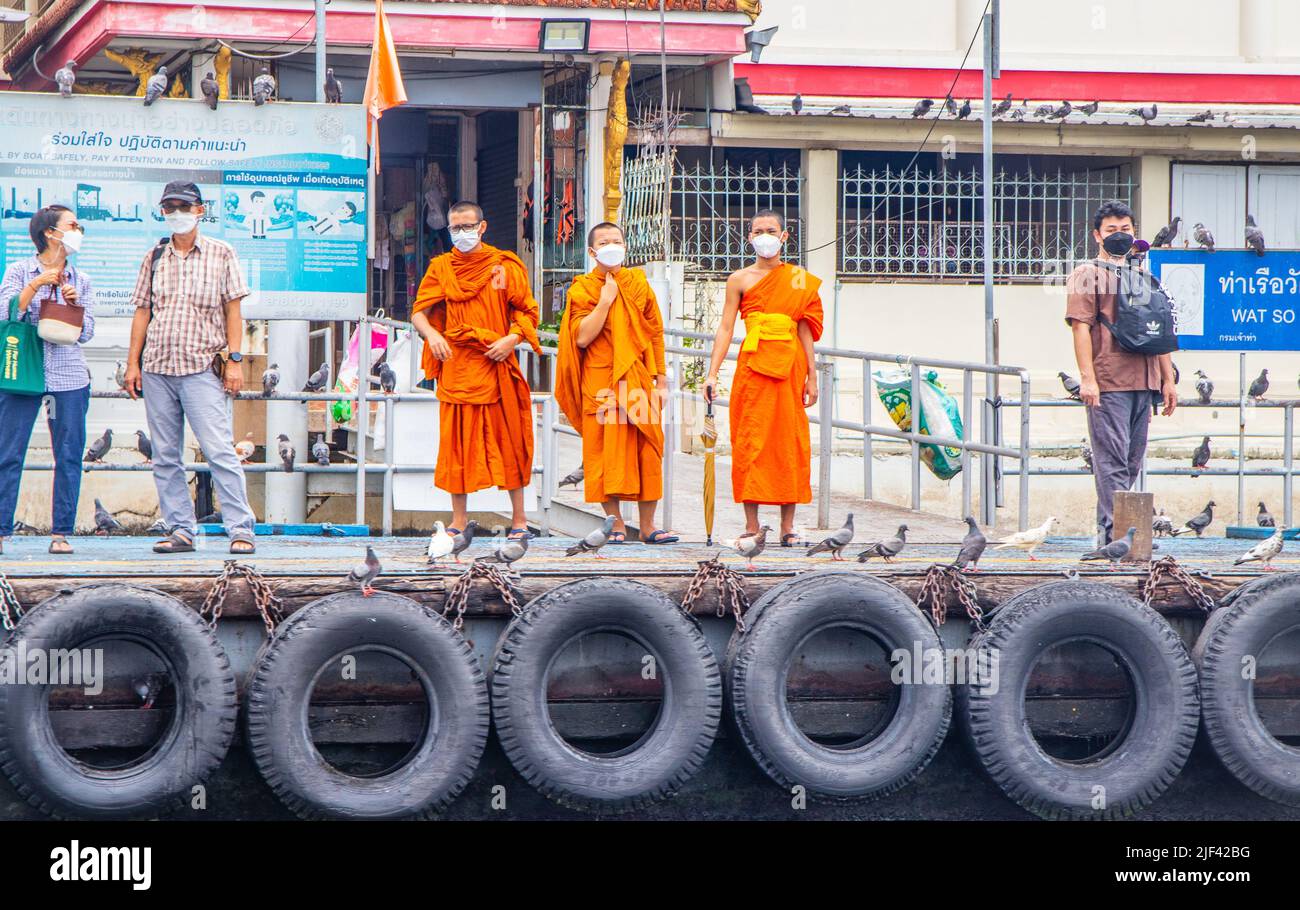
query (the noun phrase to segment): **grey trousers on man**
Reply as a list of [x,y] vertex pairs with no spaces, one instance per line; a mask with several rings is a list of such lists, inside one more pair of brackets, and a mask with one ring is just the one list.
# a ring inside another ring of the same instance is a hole
[[253,540],[255,517],[248,502],[243,470],[233,448],[231,419],[228,409],[229,399],[221,382],[211,370],[193,374],[174,376],[143,372],[142,384],[148,424],[153,446],[153,472],[163,520],[170,530],[182,529],[192,537],[197,533],[197,522],[184,468],[184,424],[187,420],[205,456],[218,497],[227,535],[231,539]]
[[1130,490],[1138,480],[1146,450],[1154,393],[1147,391],[1114,391],[1100,393],[1100,405],[1086,409],[1093,457],[1093,471],[1097,496],[1097,524],[1099,536],[1109,543],[1112,536],[1113,512],[1113,493]]

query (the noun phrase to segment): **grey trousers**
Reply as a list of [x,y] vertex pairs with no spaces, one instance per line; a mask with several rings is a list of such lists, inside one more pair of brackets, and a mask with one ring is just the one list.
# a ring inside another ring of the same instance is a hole
[[142,383],[148,424],[153,446],[153,473],[163,519],[170,529],[186,529],[192,538],[197,533],[197,521],[184,470],[184,423],[187,418],[207,461],[218,497],[227,535],[231,539],[253,540],[255,517],[248,502],[243,470],[233,448],[231,419],[228,408],[229,399],[220,380],[209,370],[181,377],[143,372]]
[[1097,523],[1099,538],[1109,542],[1112,536],[1113,512],[1113,493],[1130,490],[1138,480],[1147,445],[1153,393],[1149,391],[1116,391],[1101,393],[1099,406],[1087,409],[1088,426],[1093,456],[1093,471],[1097,496]]

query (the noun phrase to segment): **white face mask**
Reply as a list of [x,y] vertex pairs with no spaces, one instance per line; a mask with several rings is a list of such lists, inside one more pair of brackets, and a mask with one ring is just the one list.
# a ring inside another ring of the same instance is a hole
[[164,214],[164,220],[173,234],[185,234],[194,229],[198,222],[198,216],[191,212],[176,211]]
[[458,231],[452,230],[450,233],[453,244],[457,249],[463,253],[467,253],[474,249],[480,242],[479,234],[476,228],[465,231]]
[[776,235],[762,234],[754,237],[750,241],[753,248],[759,257],[764,258],[770,258],[777,255],[780,251],[782,246],[781,238]]
[[607,268],[615,268],[621,266],[626,256],[626,247],[620,244],[607,244],[596,250],[595,257],[598,263]]
[[80,230],[69,230],[64,232],[60,239],[64,247],[69,254],[74,254],[78,252],[81,247],[84,235]]

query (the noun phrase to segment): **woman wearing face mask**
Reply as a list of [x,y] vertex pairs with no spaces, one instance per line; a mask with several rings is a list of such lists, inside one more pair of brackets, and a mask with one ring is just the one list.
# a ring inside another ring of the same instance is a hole
[[0,285],[0,306],[7,310],[14,299],[21,318],[38,324],[43,304],[59,303],[82,308],[82,329],[73,344],[44,343],[45,396],[0,394],[0,528],[0,554],[4,538],[12,535],[16,505],[28,443],[42,402],[48,400],[48,424],[54,458],[52,541],[48,552],[67,555],[73,551],[66,537],[73,533],[80,491],[82,453],[86,445],[86,415],[90,399],[89,374],[81,347],[94,336],[93,294],[88,276],[69,261],[81,247],[83,232],[70,208],[53,204],[34,213],[28,229],[35,247],[35,256],[9,264]]

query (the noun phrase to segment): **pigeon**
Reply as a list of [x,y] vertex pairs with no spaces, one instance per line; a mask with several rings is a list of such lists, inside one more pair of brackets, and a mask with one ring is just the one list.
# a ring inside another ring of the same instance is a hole
[[1259,501],[1259,511],[1257,515],[1257,526],[1262,527],[1271,528],[1276,527],[1275,518],[1267,511],[1264,501]]
[[119,362],[114,375],[114,379],[119,389],[125,391],[126,387],[125,374],[125,368],[123,363]]
[[1122,538],[1115,540],[1080,557],[1080,561],[1091,561],[1110,560],[1110,569],[1115,569],[1118,563],[1129,555],[1131,550],[1136,528],[1130,527]]
[[1256,401],[1262,400],[1269,387],[1269,381],[1267,377],[1268,369],[1263,369],[1260,374],[1251,384],[1248,390],[1248,396]]
[[972,113],[972,108],[970,99],[966,99],[957,113],[957,119],[959,120],[967,118]]
[[1047,518],[1041,526],[1011,535],[999,543],[994,549],[1001,549],[1014,548],[1026,550],[1031,561],[1037,561],[1033,551],[1043,543],[1058,520],[1055,516]]
[[1215,250],[1215,241],[1211,232],[1201,223],[1199,222],[1194,225],[1193,232],[1193,238],[1201,248],[1213,253]]
[[242,441],[239,442],[234,445],[235,454],[240,458],[241,463],[247,463],[254,453],[256,447],[253,438],[253,433],[249,432]]
[[466,550],[471,544],[474,537],[475,533],[479,528],[477,521],[469,519],[463,532],[453,535],[453,545],[452,554],[456,561],[460,563],[460,554]]
[[843,551],[852,541],[854,534],[853,514],[849,513],[843,526],[835,532],[808,550],[806,556],[812,556],[825,552],[830,552],[832,560],[841,560]]
[[958,108],[956,102],[951,96],[947,96],[943,103],[943,110],[949,115],[955,117],[958,115]]
[[793,99],[792,98],[791,107],[793,112],[796,116],[800,114],[803,108],[803,100],[801,94],[797,92]]
[[1003,100],[994,105],[991,113],[994,118],[1005,115],[1012,107],[1012,93],[1008,92]]
[[1080,382],[1061,370],[1058,374],[1061,380],[1062,384],[1070,399],[1075,400],[1080,400]]
[[1209,404],[1212,399],[1212,395],[1214,388],[1214,384],[1206,375],[1203,371],[1198,369],[1196,372],[1197,377],[1196,388],[1201,404]]
[[305,384],[302,391],[307,392],[322,392],[327,386],[330,374],[329,362],[325,362],[314,372],[310,375]]
[[1053,106],[1049,103],[1045,103],[1038,106],[1034,111],[1033,117],[1040,119],[1050,117],[1054,110]]
[[906,544],[906,534],[908,527],[904,524],[899,526],[895,536],[885,540],[877,542],[858,554],[857,559],[863,564],[876,557],[882,558],[886,562],[890,562],[901,553]]
[[1162,509],[1157,516],[1153,517],[1152,526],[1153,535],[1157,537],[1173,536],[1174,532],[1171,520],[1167,517]]
[[61,97],[66,98],[71,97],[76,80],[75,70],[77,66],[76,60],[68,60],[65,65],[56,71],[54,80],[58,86]]
[[972,516],[967,516],[965,520],[969,529],[962,541],[960,550],[953,566],[963,571],[978,571],[978,562],[987,546],[987,538],[980,530],[976,521]]
[[152,463],[153,450],[151,441],[147,435],[143,430],[136,430],[137,440],[137,449],[144,458],[146,463]]
[[1184,527],[1176,530],[1173,536],[1179,536],[1194,532],[1197,537],[1201,537],[1204,531],[1213,522],[1213,507],[1217,504],[1211,499],[1203,510],[1185,523]]
[[170,531],[165,520],[160,517],[153,522],[146,530],[146,533],[150,535],[168,535]]
[[1178,234],[1181,217],[1176,215],[1168,225],[1160,229],[1157,233],[1152,243],[1153,246],[1167,248],[1171,247],[1173,241]]
[[1284,529],[1278,527],[1272,535],[1252,548],[1233,562],[1234,566],[1256,561],[1263,562],[1265,571],[1274,571],[1271,561],[1280,553],[1283,547],[1283,537]]
[[95,535],[106,536],[114,532],[124,532],[123,526],[104,506],[98,497],[94,501]]
[[1206,109],[1205,111],[1187,118],[1187,122],[1208,122],[1213,120],[1214,115],[1212,110]]
[[330,447],[325,442],[323,434],[318,434],[316,441],[312,446],[311,451],[312,456],[318,466],[328,466],[330,463]]
[[338,537],[345,536],[345,532],[340,528],[336,527],[332,522],[323,522],[320,526],[321,535],[327,537]]
[[1099,108],[1099,101],[1094,101],[1087,104],[1081,105],[1075,108],[1075,111],[1081,113],[1086,116],[1090,116],[1096,113]]
[[560,480],[558,486],[563,487],[570,484],[576,488],[578,484],[582,483],[585,475],[584,466],[580,464],[576,469]]
[[200,89],[203,97],[209,108],[214,111],[217,109],[219,97],[219,84],[214,77],[214,73],[209,71],[200,83]]
[[590,532],[573,546],[567,548],[565,554],[567,558],[583,553],[590,553],[599,558],[605,558],[598,552],[608,541],[616,520],[614,516],[606,516],[604,523],[601,527]]
[[430,538],[427,550],[427,564],[433,565],[443,558],[452,555],[455,544],[455,538],[447,532],[441,521],[435,521],[435,526]]
[[732,546],[739,555],[746,559],[750,570],[754,568],[753,562],[754,558],[761,554],[765,547],[767,533],[773,529],[767,525],[762,525],[757,533],[744,535],[733,541],[724,541],[724,545]]
[[852,116],[852,111],[849,105],[838,105],[827,112],[831,115],[840,116]]
[[1156,103],[1151,104],[1130,110],[1128,114],[1140,117],[1145,124],[1156,118],[1158,111],[1158,107]]
[[263,64],[259,75],[254,78],[252,85],[252,94],[255,105],[260,106],[273,99],[276,91],[276,81],[269,73],[269,68]]
[[1255,251],[1257,256],[1262,257],[1265,255],[1265,241],[1262,232],[1257,226],[1253,215],[1247,214],[1246,218],[1245,239],[1248,247]]
[[1012,110],[1011,115],[1012,120],[1019,122],[1022,121],[1028,112],[1028,103],[1027,99],[1023,99],[1021,105]]
[[142,702],[140,710],[151,710],[158,697],[166,688],[171,676],[167,672],[151,672],[144,677],[133,681],[133,689]]
[[262,383],[263,397],[270,397],[274,395],[281,378],[278,366],[278,364],[273,363],[263,372],[262,379]]
[[381,390],[386,395],[390,395],[394,393],[396,387],[397,379],[396,373],[387,362],[382,362],[379,367],[379,375]]
[[326,69],[324,85],[325,102],[335,104],[342,103],[343,97],[341,82],[335,77],[333,68],[331,67]]
[[85,454],[84,461],[88,463],[95,462],[102,462],[104,457],[112,446],[112,429],[107,427],[102,436],[95,440],[88,448]]
[[504,563],[508,567],[525,556],[528,550],[529,540],[529,535],[524,535],[520,539],[514,540],[507,539],[493,554],[478,558],[475,562],[494,563]]
[[1208,464],[1210,457],[1210,436],[1204,436],[1202,442],[1194,451],[1192,457],[1192,464],[1193,472],[1190,476],[1198,478],[1199,474],[1195,469],[1205,468]]
[[1054,109],[1049,119],[1055,119],[1064,120],[1073,110],[1073,105],[1068,101],[1063,101],[1060,107]]
[[143,102],[145,106],[150,106],[167,91],[169,80],[166,66],[159,66],[157,72],[147,80]]
[[1093,472],[1093,453],[1087,438],[1085,437],[1081,439],[1080,454],[1085,466],[1089,472]]
[[382,571],[382,567],[372,547],[367,546],[365,560],[352,568],[347,578],[348,582],[360,585],[363,596],[368,598],[375,592],[371,584]]
[[918,118],[927,116],[935,102],[930,99],[924,99],[916,103],[911,114],[912,118]]
[[13,524],[13,535],[29,534],[28,535],[37,533],[35,528],[20,520],[15,520]]
[[283,465],[283,470],[287,473],[292,473],[296,452],[289,439],[284,433],[277,436],[278,444],[278,453]]

